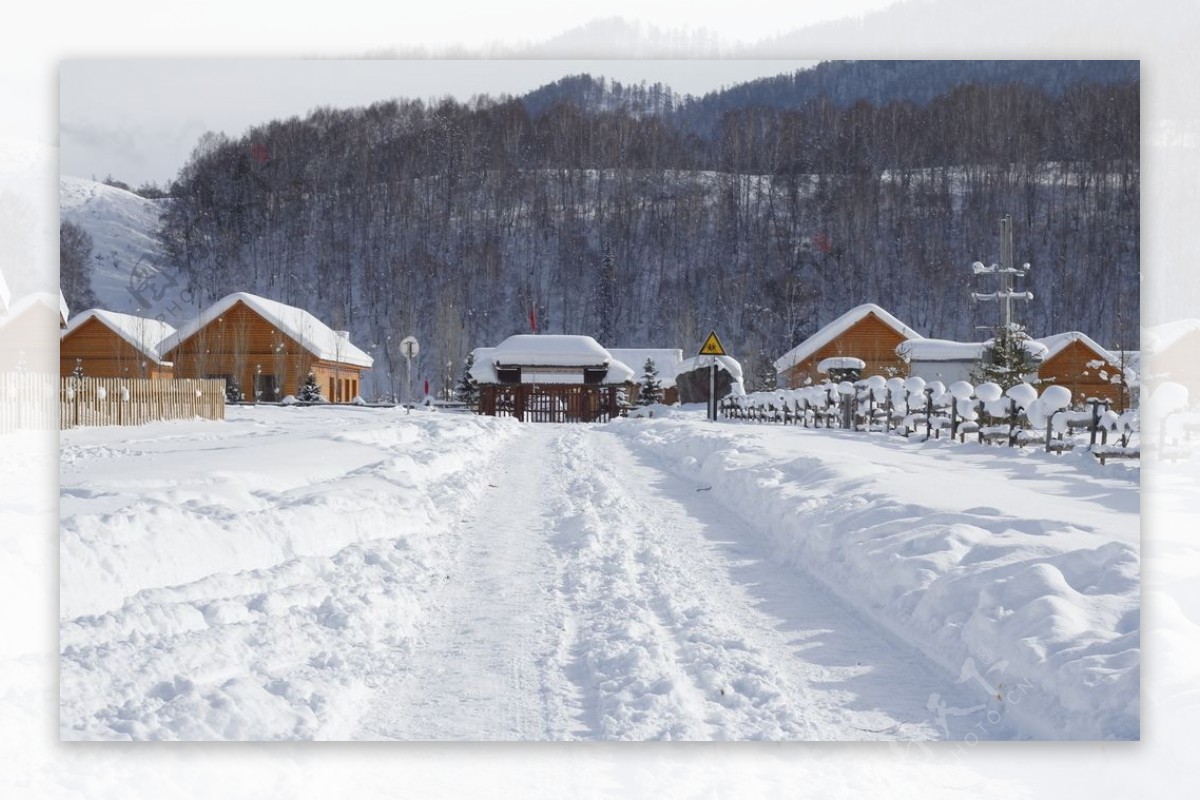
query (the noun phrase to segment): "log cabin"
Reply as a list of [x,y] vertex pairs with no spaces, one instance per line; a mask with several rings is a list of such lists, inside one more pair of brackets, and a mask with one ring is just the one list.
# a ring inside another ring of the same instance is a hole
[[62,328],[62,317],[65,307],[61,293],[33,292],[12,301],[4,315],[0,316],[0,372],[21,372],[54,375],[58,354],[58,337]]
[[176,378],[225,378],[231,398],[242,401],[277,401],[297,394],[311,371],[325,401],[348,404],[360,395],[362,373],[372,367],[373,358],[351,343],[346,331],[335,331],[307,311],[241,291],[218,300],[160,344],[163,357],[173,362]]
[[1081,404],[1091,397],[1109,400],[1116,411],[1124,411],[1131,403],[1131,388],[1136,385],[1136,375],[1123,358],[1107,350],[1083,333],[1074,330],[1034,340],[1047,348],[1037,374],[1042,385],[1054,384],[1070,389],[1073,402]]
[[819,382],[827,377],[817,369],[821,362],[836,357],[851,357],[864,361],[862,375],[907,376],[907,364],[896,353],[896,347],[905,341],[924,337],[876,304],[863,304],[848,311],[821,328],[808,338],[774,362],[780,387],[796,388]]
[[89,309],[74,316],[62,333],[60,340],[60,375],[64,377],[72,375],[78,367],[86,377],[139,378],[173,378],[172,364],[161,357],[158,349],[160,343],[175,332],[174,327],[158,320],[98,309]]

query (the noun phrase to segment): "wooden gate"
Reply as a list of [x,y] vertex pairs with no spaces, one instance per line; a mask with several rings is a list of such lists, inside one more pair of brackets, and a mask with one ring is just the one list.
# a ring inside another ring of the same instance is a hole
[[606,422],[621,414],[617,396],[618,386],[520,384],[516,385],[485,385],[481,387],[479,413],[494,416],[513,416],[525,422],[546,422],[575,423]]

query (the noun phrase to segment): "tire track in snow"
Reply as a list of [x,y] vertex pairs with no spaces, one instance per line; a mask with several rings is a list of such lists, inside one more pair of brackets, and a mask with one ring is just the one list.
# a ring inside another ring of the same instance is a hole
[[902,649],[846,609],[813,581],[769,564],[745,522],[683,480],[641,462],[614,433],[585,428],[564,441],[563,459],[572,476],[572,509],[582,538],[565,564],[582,638],[576,648],[587,671],[576,677],[592,683],[594,735],[626,739],[926,739],[938,736],[925,705],[934,689],[946,690],[916,653]]
[[398,665],[398,675],[378,689],[370,705],[373,710],[362,722],[355,739],[440,740],[518,740],[567,738],[573,728],[571,689],[562,678],[557,657],[565,624],[555,599],[558,570],[549,540],[555,530],[553,500],[561,496],[560,471],[545,459],[557,430],[531,426],[521,432],[509,450],[493,461],[487,487],[474,510],[464,513],[461,524],[447,535],[455,552],[453,566],[406,660]]

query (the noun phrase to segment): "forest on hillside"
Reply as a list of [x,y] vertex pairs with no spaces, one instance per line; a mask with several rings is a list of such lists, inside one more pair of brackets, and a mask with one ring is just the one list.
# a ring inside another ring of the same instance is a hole
[[456,379],[468,351],[537,326],[544,333],[589,333],[607,347],[696,347],[711,328],[745,365],[751,389],[774,385],[769,363],[828,321],[860,302],[877,302],[927,336],[979,340],[997,319],[996,307],[971,303],[969,292],[997,289],[970,274],[971,261],[997,261],[999,217],[1013,215],[1016,259],[1033,267],[1018,287],[1036,294],[1018,313],[1033,336],[1080,329],[1109,347],[1136,347],[1139,291],[1139,82],[1124,69],[1100,74],[1079,73],[1072,82],[966,81],[924,100],[820,95],[782,103],[783,83],[766,81],[763,92],[681,99],[662,86],[627,88],[581,75],[528,96],[453,101],[388,100],[365,108],[315,110],[303,118],[269,121],[236,138],[206,134],[171,186],[161,232],[164,253],[202,298],[246,290],[308,309],[376,357],[377,392],[392,392],[403,375],[399,341],[411,333],[422,342],[420,373],[436,387]]

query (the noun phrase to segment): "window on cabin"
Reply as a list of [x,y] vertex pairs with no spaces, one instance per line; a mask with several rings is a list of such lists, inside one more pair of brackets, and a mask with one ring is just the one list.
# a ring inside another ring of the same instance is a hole
[[513,368],[497,368],[497,377],[499,382],[503,384],[519,384],[521,381],[521,371],[519,367]]

